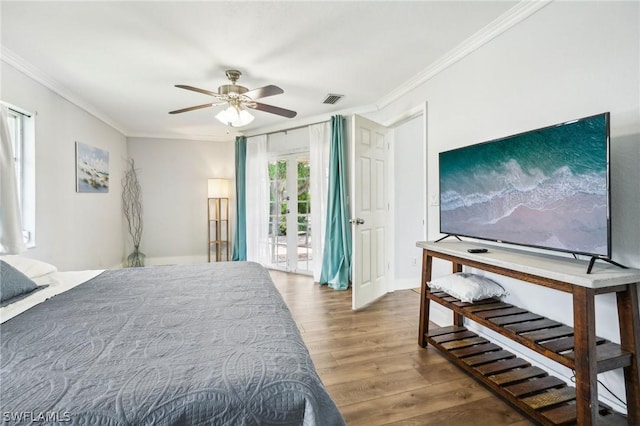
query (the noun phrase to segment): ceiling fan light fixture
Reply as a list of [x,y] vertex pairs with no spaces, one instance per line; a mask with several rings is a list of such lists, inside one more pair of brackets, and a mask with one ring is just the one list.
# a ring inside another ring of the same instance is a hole
[[217,120],[226,125],[234,127],[241,127],[249,124],[255,119],[249,112],[242,108],[229,105],[227,108],[221,111],[215,116]]
[[238,125],[234,127],[238,127],[250,124],[254,119],[254,116],[244,109],[241,109],[239,113]]
[[215,102],[180,109],[168,112],[171,114],[177,114],[209,107],[216,106],[226,105],[225,109],[216,115],[216,119],[225,125],[235,127],[241,127],[250,124],[255,118],[245,109],[248,108],[273,114],[288,118],[293,118],[298,114],[294,111],[271,105],[261,103],[254,100],[285,93],[280,87],[273,85],[269,85],[251,90],[236,84],[242,73],[237,70],[227,70],[226,74],[231,83],[217,87],[219,91],[215,92],[187,85],[178,84],[176,87],[204,94],[215,98]]

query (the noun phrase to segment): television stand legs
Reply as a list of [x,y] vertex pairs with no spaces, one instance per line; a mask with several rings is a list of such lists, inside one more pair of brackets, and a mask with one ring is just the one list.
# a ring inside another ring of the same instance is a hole
[[607,262],[624,269],[628,269],[629,268],[619,263],[612,260],[612,259],[596,256],[592,256],[589,263],[586,274],[590,274],[594,265],[596,260],[602,260]]
[[458,241],[462,241],[457,235],[453,234],[448,234],[435,241],[435,243],[439,242],[449,237],[455,237]]

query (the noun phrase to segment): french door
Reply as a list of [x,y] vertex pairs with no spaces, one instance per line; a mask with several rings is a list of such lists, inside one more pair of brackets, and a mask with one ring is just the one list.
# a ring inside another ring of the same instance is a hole
[[270,187],[269,232],[268,238],[270,267],[290,272],[311,274],[313,257],[312,246],[311,206],[310,193],[310,169],[308,153],[282,156],[270,159],[268,166],[268,171]]

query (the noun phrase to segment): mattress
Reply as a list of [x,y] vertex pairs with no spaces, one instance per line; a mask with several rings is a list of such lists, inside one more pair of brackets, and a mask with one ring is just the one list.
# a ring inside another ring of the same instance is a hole
[[53,297],[0,324],[0,368],[2,421],[11,424],[25,424],[35,420],[42,424],[53,423],[116,425],[271,425],[343,425],[344,420],[320,381],[304,343],[287,307],[267,273],[260,265],[249,262],[225,262],[216,264],[165,266],[104,271],[85,283]]

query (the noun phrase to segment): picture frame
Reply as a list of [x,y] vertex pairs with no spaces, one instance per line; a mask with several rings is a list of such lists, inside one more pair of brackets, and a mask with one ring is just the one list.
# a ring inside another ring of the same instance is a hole
[[109,152],[93,146],[80,142],[76,141],[75,147],[76,159],[76,192],[81,193],[109,193]]

